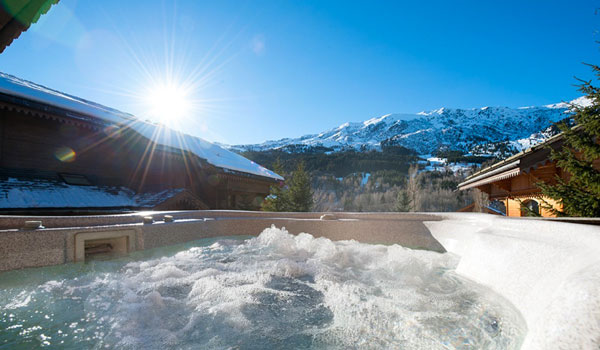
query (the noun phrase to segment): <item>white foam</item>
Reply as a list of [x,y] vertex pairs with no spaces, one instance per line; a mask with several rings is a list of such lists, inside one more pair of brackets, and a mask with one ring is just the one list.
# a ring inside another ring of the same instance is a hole
[[[211,245],[187,248],[173,254],[119,265],[114,262],[97,262],[95,270],[80,274],[78,279],[65,278],[43,283],[47,288],[38,288],[36,283],[28,284],[25,294],[31,297],[29,304],[10,311],[25,319],[36,308],[48,314],[53,301],[63,300],[56,312],[56,321],[39,321],[43,329],[28,333],[26,340],[41,332],[53,338],[46,341],[66,340],[74,347],[161,348],[253,349],[285,348],[338,349],[356,348],[451,349],[473,348],[482,349],[518,349],[524,330],[518,313],[487,290],[458,277],[453,271],[458,261],[453,255],[407,249],[396,245],[369,245],[351,241],[334,242],[304,233],[295,236],[282,229],[271,227],[255,238],[244,241],[220,241]],[[0,291],[0,306],[5,305],[15,290]],[[85,331],[76,340],[69,326],[73,323]],[[0,326],[11,326],[22,321],[2,319]],[[53,330],[71,334],[66,336],[51,332],[47,327]],[[15,333],[3,333],[0,341]],[[15,342],[25,339],[16,337]]]

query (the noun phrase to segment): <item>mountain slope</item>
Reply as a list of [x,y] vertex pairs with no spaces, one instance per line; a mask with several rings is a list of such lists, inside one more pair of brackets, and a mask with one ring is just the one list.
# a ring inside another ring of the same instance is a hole
[[[459,109],[441,108],[433,111],[414,114],[390,114],[356,123],[344,123],[338,127],[317,134],[307,135],[297,138],[288,138],[251,145],[239,145],[230,147],[239,151],[262,151],[274,149],[281,149],[290,152],[301,152],[317,148],[324,148],[333,152],[350,149],[363,150],[380,150],[382,146],[401,146],[414,150],[419,154],[432,154],[444,150],[454,150],[477,155],[491,155],[503,151],[514,153],[542,141],[556,132],[551,127],[554,123],[570,117],[569,103],[559,103],[540,107],[509,108],[505,107],[488,107],[469,109]],[[589,103],[584,97],[571,101],[575,104],[582,105]]]

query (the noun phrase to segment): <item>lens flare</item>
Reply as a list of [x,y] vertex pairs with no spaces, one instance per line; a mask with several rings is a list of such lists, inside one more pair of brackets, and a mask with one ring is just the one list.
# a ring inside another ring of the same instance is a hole
[[76,157],[76,152],[72,149],[68,147],[64,146],[57,149],[54,153],[54,155],[59,161],[69,163],[75,161]]

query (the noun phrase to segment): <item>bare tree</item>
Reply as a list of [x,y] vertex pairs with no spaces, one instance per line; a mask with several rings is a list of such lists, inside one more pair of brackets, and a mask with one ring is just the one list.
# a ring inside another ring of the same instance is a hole
[[485,212],[485,208],[489,205],[489,201],[487,195],[479,190],[480,189],[474,189],[471,193],[474,205],[474,207],[473,211],[476,212]]
[[411,207],[411,211],[417,211],[421,210],[421,197],[420,190],[421,190],[419,181],[418,172],[418,164],[414,164],[410,166],[408,173],[408,177],[407,186],[406,190],[410,199]]

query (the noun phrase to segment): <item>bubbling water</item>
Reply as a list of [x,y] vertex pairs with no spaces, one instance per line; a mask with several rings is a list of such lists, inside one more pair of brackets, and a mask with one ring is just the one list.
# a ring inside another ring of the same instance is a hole
[[113,349],[477,349],[518,349],[525,331],[524,322],[512,305],[488,290],[456,275],[453,270],[458,260],[449,254],[412,250],[396,245],[387,246],[362,244],[354,241],[334,241],[305,234],[295,236],[272,226],[256,238],[207,240],[135,254],[125,259],[12,272],[0,274],[0,349],[23,349],[37,347]]

